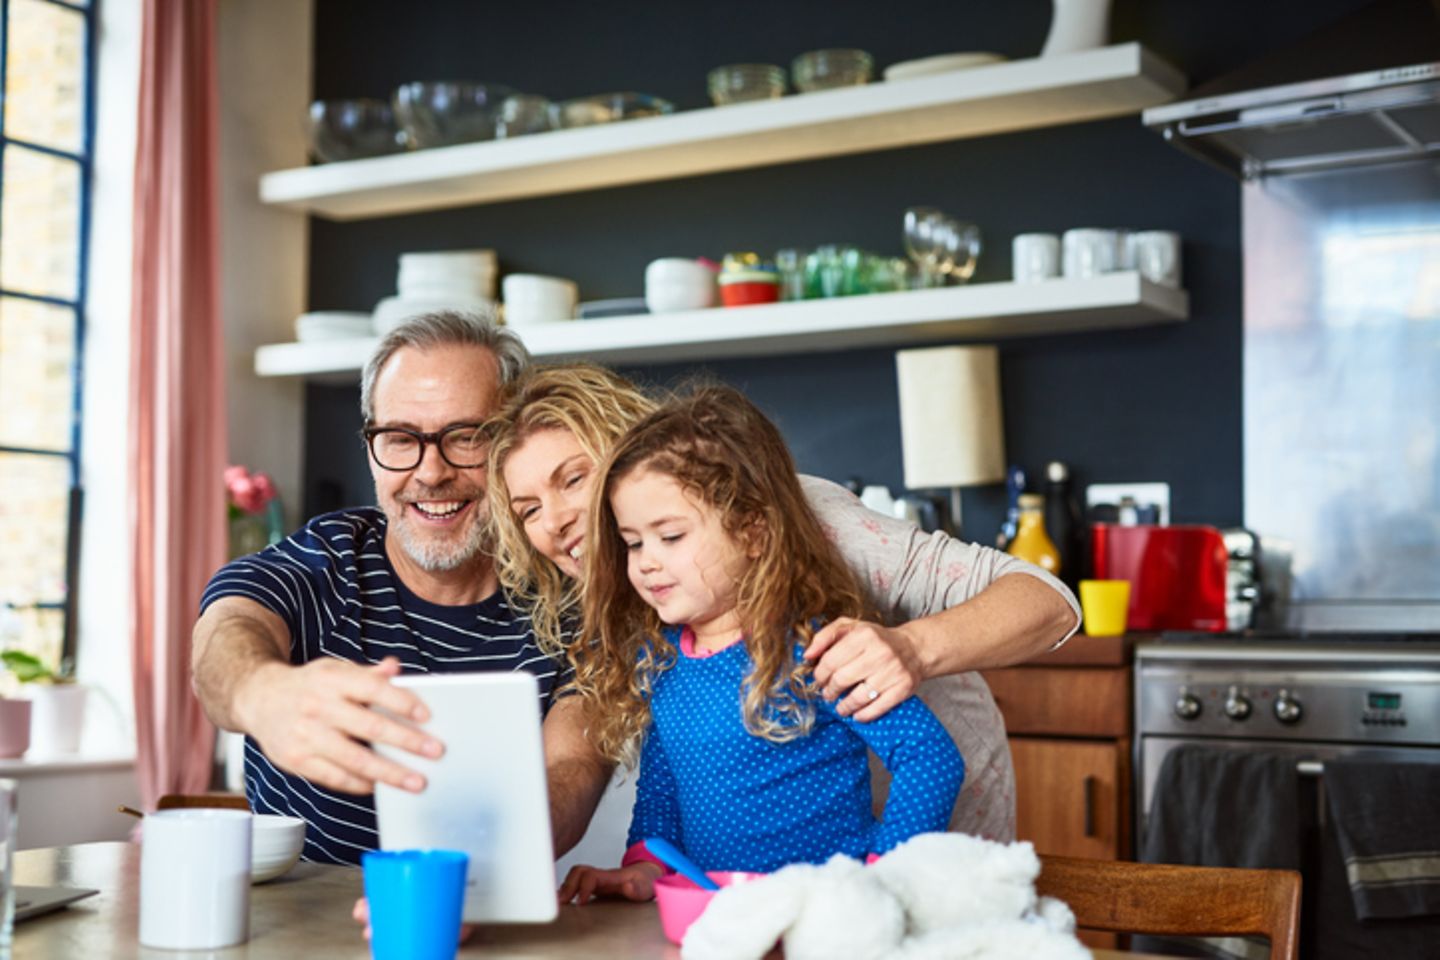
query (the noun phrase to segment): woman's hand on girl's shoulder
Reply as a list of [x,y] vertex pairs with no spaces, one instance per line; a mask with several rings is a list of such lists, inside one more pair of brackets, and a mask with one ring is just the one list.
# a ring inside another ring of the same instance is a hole
[[577,865],[570,870],[558,891],[558,898],[561,904],[574,902],[582,905],[597,897],[608,896],[621,897],[635,901],[648,901],[654,897],[653,882],[664,872],[656,863],[642,862],[615,869],[602,869],[585,865]]
[[879,718],[912,695],[924,678],[919,655],[912,641],[902,630],[851,618],[839,618],[819,630],[805,652],[805,659],[813,663],[816,687],[826,700],[839,700],[836,707],[838,713],[866,723]]

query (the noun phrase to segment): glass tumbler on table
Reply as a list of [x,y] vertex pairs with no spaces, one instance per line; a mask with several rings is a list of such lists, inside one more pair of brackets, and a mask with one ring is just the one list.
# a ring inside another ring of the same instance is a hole
[[11,779],[0,779],[0,960],[10,960],[15,894],[15,886],[13,874],[13,855],[17,839],[17,805],[18,783]]

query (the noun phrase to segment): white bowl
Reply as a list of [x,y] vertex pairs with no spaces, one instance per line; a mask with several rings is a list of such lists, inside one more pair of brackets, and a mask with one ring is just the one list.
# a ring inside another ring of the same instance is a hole
[[715,305],[716,297],[716,279],[714,271],[699,261],[681,258],[663,258],[650,262],[645,271],[645,300],[652,313],[663,313],[707,308]]
[[494,303],[490,299],[473,297],[467,298],[456,297],[440,299],[415,299],[396,296],[384,298],[377,304],[373,314],[373,322],[376,336],[384,336],[407,320],[420,314],[446,310],[452,310],[487,315],[494,309]]
[[255,814],[253,818],[252,833],[251,883],[261,883],[277,878],[287,872],[298,861],[303,850],[306,822],[300,818],[277,815]]
[[518,325],[569,320],[574,318],[578,297],[578,287],[571,279],[533,274],[510,274],[502,282],[506,325]]

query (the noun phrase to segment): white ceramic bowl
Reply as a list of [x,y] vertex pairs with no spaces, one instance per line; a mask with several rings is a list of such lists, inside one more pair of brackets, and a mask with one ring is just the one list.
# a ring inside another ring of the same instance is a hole
[[491,300],[484,298],[472,298],[452,297],[441,299],[427,299],[404,298],[396,296],[382,299],[377,305],[373,313],[373,323],[376,335],[383,336],[407,320],[424,313],[446,310],[452,310],[489,315],[495,305]]
[[513,325],[569,320],[573,319],[578,301],[578,288],[574,281],[563,278],[532,274],[510,274],[502,282],[506,324]]
[[647,306],[653,314],[709,308],[716,304],[716,280],[714,271],[699,261],[681,258],[663,258],[651,262],[647,267],[645,277],[645,297]]
[[298,861],[303,849],[306,823],[303,819],[288,816],[257,814],[253,816],[251,863],[251,883],[261,883],[277,878],[287,872]]

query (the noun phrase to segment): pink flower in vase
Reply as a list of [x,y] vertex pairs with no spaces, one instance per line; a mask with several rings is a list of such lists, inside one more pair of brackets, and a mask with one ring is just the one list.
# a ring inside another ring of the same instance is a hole
[[231,466],[225,470],[224,476],[230,507],[251,515],[261,514],[276,497],[277,492],[272,480],[262,471],[252,475],[244,466]]

